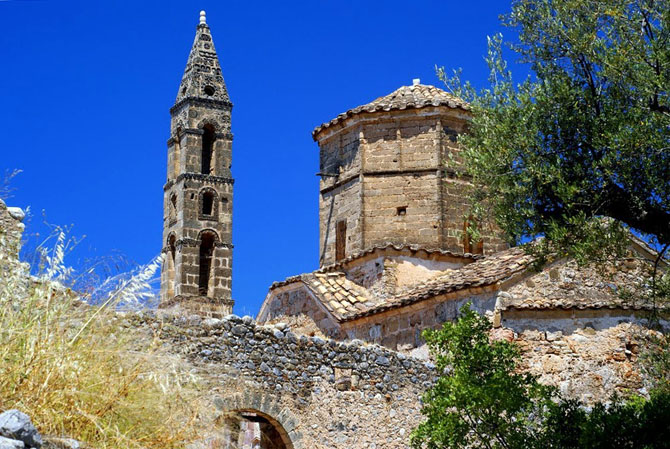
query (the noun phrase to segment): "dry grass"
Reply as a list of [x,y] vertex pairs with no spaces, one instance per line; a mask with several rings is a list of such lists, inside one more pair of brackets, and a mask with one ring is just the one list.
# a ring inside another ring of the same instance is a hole
[[47,263],[43,275],[26,286],[26,271],[11,261],[0,259],[0,381],[0,411],[15,407],[28,414],[42,434],[75,438],[97,448],[163,448],[182,447],[195,436],[196,385],[180,364],[163,355],[150,332],[121,326],[122,319],[116,315],[115,304],[141,296],[146,277],[159,266],[157,261],[110,292],[103,306],[88,306],[62,285],[63,276],[71,273],[63,264],[62,237],[50,254],[45,252]]

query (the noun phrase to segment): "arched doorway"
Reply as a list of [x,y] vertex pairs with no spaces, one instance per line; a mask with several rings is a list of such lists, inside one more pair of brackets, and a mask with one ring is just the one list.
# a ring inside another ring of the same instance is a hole
[[297,449],[293,444],[283,426],[275,419],[257,410],[237,410],[227,412],[224,422],[225,429],[223,438],[214,446],[229,449]]

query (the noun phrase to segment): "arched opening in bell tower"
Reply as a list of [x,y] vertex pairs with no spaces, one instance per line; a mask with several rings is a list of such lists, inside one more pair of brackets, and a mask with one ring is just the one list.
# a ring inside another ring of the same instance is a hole
[[175,132],[174,141],[173,169],[173,178],[177,178],[181,171],[180,163],[181,157],[181,143],[182,131],[181,127],[178,127]]
[[166,261],[168,268],[167,293],[167,298],[173,298],[175,295],[175,290],[176,282],[175,278],[176,258],[176,238],[174,234],[169,236],[168,247],[168,256]]
[[212,266],[212,261],[214,253],[214,247],[216,240],[216,236],[212,231],[202,232],[200,239],[199,262],[199,279],[198,288],[200,296],[208,296],[211,290],[210,285]]
[[201,173],[208,175],[212,174],[213,163],[213,157],[214,155],[213,150],[216,137],[215,128],[209,124],[204,126],[203,130],[202,141],[201,168]]

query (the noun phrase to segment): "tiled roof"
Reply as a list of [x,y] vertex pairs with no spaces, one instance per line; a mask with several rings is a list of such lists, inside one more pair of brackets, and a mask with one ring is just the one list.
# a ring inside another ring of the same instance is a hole
[[414,256],[424,252],[427,257],[436,256],[444,256],[467,260],[469,262],[483,258],[485,256],[468,253],[460,253],[434,248],[427,248],[417,245],[412,245],[396,244],[388,242],[384,244],[377,245],[362,251],[353,254],[333,264],[322,267],[317,271],[326,272],[341,269],[344,265],[363,257],[375,253],[410,252]]
[[[314,295],[333,315],[339,321],[349,321],[383,312],[392,309],[406,306],[441,295],[460,291],[465,292],[473,288],[494,287],[523,275],[534,258],[521,248],[511,248],[486,257],[478,256],[476,260],[457,269],[446,270],[422,283],[408,287],[394,295],[385,297],[367,290],[347,279],[343,271],[320,270],[316,272],[293,277],[281,283],[272,284],[274,288],[296,282],[303,282]],[[601,287],[569,292],[562,288],[553,293],[539,290],[530,295],[522,296],[514,296],[508,293],[497,306],[501,310],[584,309],[614,309],[647,310],[653,307],[648,302],[625,300],[618,295],[614,284],[608,283]]]
[[525,269],[530,258],[521,249],[513,248],[488,257],[474,256],[479,259],[459,269],[447,270],[437,277],[389,297],[374,296],[364,288],[347,279],[345,273],[338,271],[319,271],[292,277],[280,283],[273,284],[271,289],[298,282],[304,283],[338,321],[346,321],[381,312],[386,310],[403,306],[438,295],[469,288],[491,285],[504,280]]
[[490,286],[505,281],[513,276],[526,270],[532,258],[519,248],[512,248],[483,258],[459,269],[446,270],[440,275],[424,283],[409,288],[396,294],[396,295],[357,313],[348,315],[345,320],[354,319],[391,309],[404,306],[436,296],[470,288]]
[[[540,297],[524,298],[516,298],[514,297],[505,299],[500,306],[500,310],[504,311],[513,309],[518,310],[571,309],[614,309],[637,310],[651,310],[654,308],[653,304],[647,301],[634,301],[622,299],[615,292],[601,297],[544,298]],[[658,304],[657,308],[666,308]]]
[[388,111],[395,110],[416,109],[431,106],[445,106],[452,109],[456,109],[469,110],[470,108],[467,103],[443,90],[431,85],[416,84],[411,86],[403,86],[388,95],[378,98],[367,104],[356,107],[338,115],[337,117],[315,128],[312,133],[314,140],[321,131],[327,128],[343,121],[352,116],[363,113],[371,113],[379,111]]
[[416,257],[422,253],[427,257],[434,257],[438,256],[451,257],[462,260],[466,263],[471,263],[485,257],[482,255],[467,253],[460,253],[434,248],[426,248],[416,245],[412,245],[394,244],[389,242],[384,244],[374,246],[362,251],[352,254],[344,259],[332,264],[324,266],[311,273],[296,275],[287,278],[282,281],[276,281],[271,285],[270,290],[284,286],[293,283],[302,281],[304,276],[315,273],[323,273],[340,271],[348,264],[368,255],[376,253],[389,255],[395,253],[409,252],[412,256]]
[[358,313],[371,307],[374,305],[374,300],[370,298],[367,291],[353,282],[349,281],[343,272],[332,272],[330,273],[316,273],[303,276],[302,282],[315,294],[326,309],[339,320],[349,315]]

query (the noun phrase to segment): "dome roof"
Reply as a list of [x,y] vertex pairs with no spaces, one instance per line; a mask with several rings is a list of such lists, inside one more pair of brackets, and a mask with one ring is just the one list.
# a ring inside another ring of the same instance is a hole
[[380,111],[405,110],[406,109],[443,106],[454,109],[470,110],[469,105],[461,99],[456,97],[441,89],[431,85],[417,84],[409,86],[403,86],[389,94],[378,98],[367,104],[356,107],[338,115],[337,117],[315,128],[312,133],[314,141],[319,133],[325,129],[337,124],[352,116],[364,113],[372,113]]

